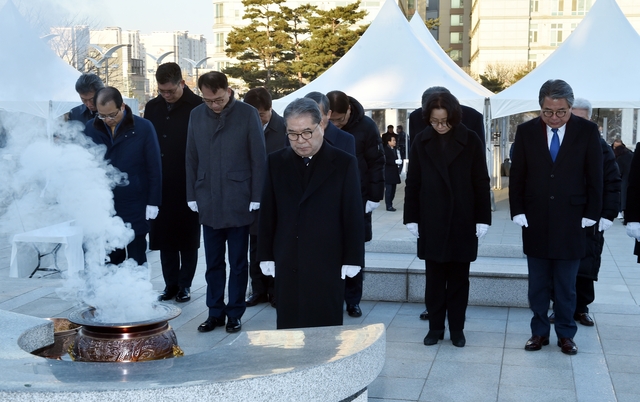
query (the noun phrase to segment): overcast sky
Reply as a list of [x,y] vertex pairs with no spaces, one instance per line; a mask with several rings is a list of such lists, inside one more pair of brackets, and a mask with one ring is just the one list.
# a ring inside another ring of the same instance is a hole
[[[20,10],[35,9],[50,17],[72,19],[75,15],[76,20],[88,21],[97,28],[103,28],[109,26],[117,26],[129,30],[139,30],[143,33],[149,33],[153,31],[164,31],[187,30],[193,34],[202,34],[206,36],[208,43],[212,41],[213,9],[212,0],[187,0],[181,1],[171,0],[13,0]],[[0,0],[0,5],[3,6],[9,0]]]

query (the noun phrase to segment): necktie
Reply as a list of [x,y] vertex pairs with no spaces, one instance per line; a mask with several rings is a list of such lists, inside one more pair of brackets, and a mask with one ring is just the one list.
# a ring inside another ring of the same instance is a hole
[[309,162],[310,162],[310,158],[308,157],[303,157],[303,162],[305,166],[308,166]]
[[555,129],[552,129],[553,134],[550,145],[550,154],[553,161],[555,162],[559,149],[560,145],[558,133],[558,129],[554,128]]

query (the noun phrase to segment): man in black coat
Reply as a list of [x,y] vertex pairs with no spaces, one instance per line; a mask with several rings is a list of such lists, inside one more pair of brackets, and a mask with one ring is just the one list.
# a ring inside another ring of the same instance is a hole
[[[621,178],[614,154],[611,148],[602,137],[599,138],[603,156],[603,189],[602,210],[598,225],[593,226],[587,229],[586,240],[587,240],[585,257],[581,259],[580,266],[576,280],[577,301],[574,319],[584,326],[594,326],[594,322],[588,313],[588,307],[595,299],[594,281],[597,281],[601,260],[601,255],[604,243],[604,232],[612,226],[613,220],[617,217],[620,206]],[[572,108],[572,114],[590,121],[592,110],[591,103],[585,99],[576,98]]]
[[[462,113],[462,122],[469,130],[473,131],[479,136],[484,148],[486,143],[485,138],[484,120],[482,114],[470,107],[461,105]],[[427,128],[428,122],[423,119],[421,107],[410,113],[409,120],[409,135],[412,138],[420,132]],[[424,107],[427,99],[434,93],[441,92],[451,93],[448,89],[444,87],[435,86],[428,88],[423,94],[421,103]]]
[[90,73],[83,73],[76,82],[75,88],[82,102],[82,104],[70,110],[66,117],[66,120],[71,121],[78,121],[84,125],[90,120],[94,118],[97,112],[96,106],[94,103],[94,97],[97,91],[105,87],[102,81],[96,74]]
[[178,64],[170,62],[159,65],[156,74],[159,95],[148,102],[145,109],[144,118],[152,122],[156,130],[162,158],[163,202],[156,220],[152,221],[149,237],[151,250],[160,250],[160,258],[165,285],[165,289],[159,297],[160,302],[175,298],[177,302],[190,301],[190,289],[196,268],[200,243],[200,227],[198,213],[192,211],[187,204],[185,159],[187,132],[191,110],[202,104],[202,98],[194,94],[185,84]]
[[284,112],[290,146],[269,155],[264,189],[262,195],[258,242],[258,257],[264,275],[274,275],[277,301],[277,329],[342,325],[343,319],[344,277],[355,275],[364,264],[364,228],[361,195],[358,189],[357,161],[354,157],[328,144],[323,138],[321,115],[317,104],[312,99],[300,98],[288,105]]
[[[332,112],[330,121],[337,127],[353,135],[356,143],[356,154],[360,175],[362,202],[364,209],[365,241],[370,241],[372,237],[371,215],[373,210],[377,208],[384,193],[384,169],[385,159],[380,134],[376,124],[372,119],[365,115],[362,105],[355,99],[340,91],[332,91],[327,94]],[[360,317],[362,313],[359,305],[362,295],[363,274],[362,270],[357,276],[346,281],[345,300],[349,317]]]
[[533,315],[531,322],[531,337],[525,345],[525,350],[536,351],[549,344],[550,326],[548,311],[552,288],[554,295],[555,330],[562,353],[573,355],[577,353],[577,347],[573,339],[577,330],[574,315],[576,307],[576,279],[581,259],[585,256],[586,233],[600,218],[602,209],[603,165],[597,125],[571,113],[574,98],[572,88],[563,80],[549,80],[543,84],[539,92],[540,116],[518,126],[514,142],[509,191],[510,208],[513,221],[522,227],[523,247],[528,261],[529,302]]
[[[248,91],[244,98],[244,102],[256,108],[260,117],[264,133],[266,152],[268,154],[284,148],[286,144],[286,131],[283,118],[276,113],[272,108],[272,99],[271,95],[267,89],[263,87],[257,87]],[[276,303],[273,277],[264,275],[260,269],[256,254],[258,241],[257,239],[259,210],[253,212],[255,219],[250,228],[249,253],[249,271],[251,282],[252,293],[245,301],[247,307],[251,307],[269,301],[274,308]]]

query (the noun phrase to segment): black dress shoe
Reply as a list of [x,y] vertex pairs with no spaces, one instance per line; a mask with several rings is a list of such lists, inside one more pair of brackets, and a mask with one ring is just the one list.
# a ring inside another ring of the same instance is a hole
[[426,310],[422,312],[419,317],[422,320],[429,320],[429,314],[427,310],[425,309]]
[[450,329],[450,338],[452,342],[453,345],[457,347],[464,347],[466,343],[466,339],[462,330],[458,331],[451,331]]
[[387,207],[386,210],[389,211],[394,212],[398,210],[393,207]]
[[549,317],[550,324],[554,324],[555,322],[555,313],[553,312],[549,315],[548,319]]
[[269,295],[269,299],[270,305],[274,308],[276,308],[276,300],[275,295]]
[[241,321],[240,319],[228,318],[228,321],[226,327],[226,332],[230,333],[234,333],[240,331],[242,327]]
[[594,322],[588,313],[577,313],[575,314],[574,315],[574,320],[578,321],[581,324],[585,326],[594,326]]
[[349,303],[347,306],[347,311],[349,316],[352,317],[358,317],[362,316],[362,312],[358,304],[350,305]]
[[573,355],[577,354],[578,350],[576,345],[572,338],[560,338],[557,343],[557,345],[562,348],[561,349],[562,353],[568,354],[569,355]]
[[220,326],[224,326],[225,322],[224,318],[209,317],[207,320],[198,327],[198,331],[201,332],[209,332],[215,329],[215,327]]
[[258,304],[267,302],[268,300],[267,295],[265,294],[256,293],[252,293],[245,301],[247,307],[252,307]]
[[173,299],[177,294],[180,288],[171,286],[167,286],[163,291],[158,298],[158,301],[167,301]]
[[544,346],[549,344],[549,338],[544,336],[534,335],[527,341],[527,342],[525,346],[525,350],[530,351],[535,351],[539,350]]
[[176,302],[186,302],[190,301],[191,297],[190,290],[189,286],[184,288],[180,288],[175,298]]
[[428,346],[437,344],[438,340],[440,340],[444,339],[444,330],[429,330],[428,334],[425,337],[423,342],[425,343],[423,344]]

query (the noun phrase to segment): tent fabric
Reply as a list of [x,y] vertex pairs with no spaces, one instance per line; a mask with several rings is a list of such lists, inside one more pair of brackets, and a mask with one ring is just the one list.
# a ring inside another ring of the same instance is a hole
[[430,86],[446,86],[461,102],[482,112],[485,99],[493,93],[471,83],[426,47],[416,36],[413,30],[394,0],[387,0],[372,23],[363,35],[343,57],[320,76],[302,88],[282,98],[273,101],[273,109],[281,113],[290,102],[313,91],[324,93],[334,90],[341,90],[359,101],[365,109],[412,109],[420,107],[422,93]]
[[75,90],[75,83],[80,73],[57,56],[42,39],[29,29],[29,25],[20,14],[13,2],[9,0],[0,11],[0,74],[0,108],[9,111],[16,111],[47,118],[60,116],[68,111],[73,107],[79,105],[80,101]]
[[539,90],[543,83],[549,79],[562,79],[572,87],[575,96],[589,100],[595,108],[640,108],[640,75],[637,70],[640,63],[640,36],[621,11],[615,0],[597,0],[582,21],[564,43],[555,50],[544,62],[515,84],[490,98],[492,119],[530,111],[539,110],[538,96]]

